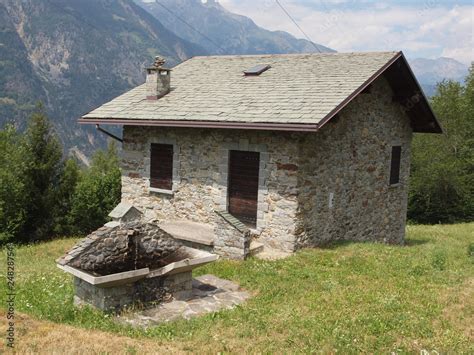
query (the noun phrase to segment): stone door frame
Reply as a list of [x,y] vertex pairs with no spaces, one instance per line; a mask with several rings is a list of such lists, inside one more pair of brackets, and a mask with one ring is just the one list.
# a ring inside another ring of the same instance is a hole
[[267,170],[269,155],[266,144],[249,144],[248,139],[242,139],[237,143],[222,143],[219,152],[220,161],[218,166],[220,195],[219,199],[216,203],[221,211],[228,211],[228,187],[229,171],[230,151],[232,150],[254,152],[260,153],[258,190],[257,211],[256,228],[250,230],[255,233],[260,234],[265,227],[264,214],[268,209],[268,205],[265,201],[266,197],[268,194],[268,188],[267,184],[269,172]]

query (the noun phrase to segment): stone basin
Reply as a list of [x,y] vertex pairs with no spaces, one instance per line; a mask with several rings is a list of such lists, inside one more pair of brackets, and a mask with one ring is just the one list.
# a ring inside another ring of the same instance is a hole
[[189,272],[196,268],[217,260],[219,256],[204,251],[188,247],[182,246],[174,253],[161,261],[170,263],[160,268],[152,270],[148,268],[144,268],[106,275],[101,276],[97,276],[91,273],[66,265],[56,264],[59,268],[92,285],[99,287],[112,287],[132,283],[141,279],[146,278],[161,277],[167,275],[173,275],[178,273]]
[[172,298],[179,300],[188,298],[192,296],[192,270],[198,267],[217,260],[218,256],[209,252],[197,249],[184,245],[154,223],[145,223],[132,222],[124,224],[110,224],[100,228],[79,242],[68,252],[62,257],[57,260],[57,267],[73,275],[75,293],[74,298],[75,304],[80,305],[86,304],[107,311],[118,311],[125,307],[137,304],[141,305],[158,304],[165,300]]

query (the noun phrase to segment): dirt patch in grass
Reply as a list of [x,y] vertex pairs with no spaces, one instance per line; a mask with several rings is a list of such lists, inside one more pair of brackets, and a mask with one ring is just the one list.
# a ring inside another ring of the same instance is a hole
[[[165,345],[159,341],[155,341],[146,339],[135,339],[95,330],[88,330],[77,328],[71,326],[44,321],[40,321],[23,314],[15,314],[15,352],[21,354],[39,353],[50,354],[134,354],[143,354],[156,353],[167,354],[171,353],[176,354],[184,353],[186,352],[176,346]],[[0,322],[0,334],[6,334],[6,322]],[[0,317],[5,320],[5,313],[0,311]],[[2,350],[8,350],[2,341]]]
[[474,277],[470,277],[462,286],[449,290],[445,296],[443,296],[446,306],[443,311],[443,317],[451,323],[455,329],[464,334],[470,340],[474,341]]

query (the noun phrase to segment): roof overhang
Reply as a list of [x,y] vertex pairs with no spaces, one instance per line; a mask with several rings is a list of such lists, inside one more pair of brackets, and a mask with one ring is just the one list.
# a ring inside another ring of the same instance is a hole
[[393,100],[399,103],[404,111],[410,119],[414,133],[443,133],[442,128],[430,106],[428,100],[402,52],[398,52],[395,56],[382,67],[339,105],[326,116],[319,124],[319,129],[333,118],[356,97],[365,90],[377,79],[382,75],[386,78],[394,93]]
[[219,122],[213,121],[196,121],[188,120],[184,121],[170,120],[117,119],[86,119],[82,118],[77,121],[81,124],[112,125],[137,126],[171,127],[207,128],[241,129],[256,130],[269,130],[303,132],[315,132],[319,129],[317,124],[284,124],[262,123]]
[[415,133],[435,133],[440,134],[444,132],[432,109],[420,85],[408,63],[404,55],[400,52],[400,57],[390,66],[385,70],[383,74],[388,81],[394,94],[393,101],[398,102],[411,120],[412,128]]
[[266,123],[244,122],[189,120],[157,120],[135,119],[93,118],[82,118],[78,120],[80,124],[139,126],[177,127],[208,128],[289,131],[298,132],[316,132],[332,119],[361,93],[382,75],[386,78],[394,93],[393,100],[401,105],[402,109],[410,119],[414,133],[443,133],[442,129],[422,89],[402,52],[397,52],[395,56],[384,65],[328,114],[317,124]]

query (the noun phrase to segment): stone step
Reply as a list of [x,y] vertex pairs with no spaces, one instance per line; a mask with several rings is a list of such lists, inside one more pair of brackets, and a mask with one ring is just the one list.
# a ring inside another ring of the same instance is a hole
[[213,227],[207,224],[199,223],[183,220],[169,220],[160,224],[160,228],[182,242],[186,246],[207,251],[212,251],[215,237]]
[[264,246],[262,243],[255,241],[251,241],[250,246],[249,254],[252,256],[254,256],[264,251]]

